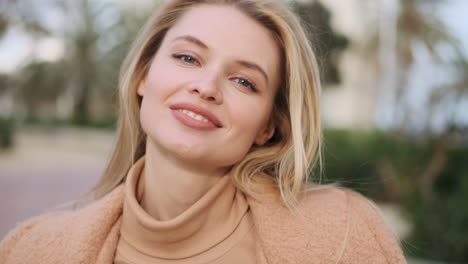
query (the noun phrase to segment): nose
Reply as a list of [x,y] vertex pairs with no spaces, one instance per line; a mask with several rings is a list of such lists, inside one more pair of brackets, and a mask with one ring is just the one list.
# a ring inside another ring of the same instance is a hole
[[203,99],[212,102],[216,104],[221,104],[223,101],[223,95],[221,90],[220,77],[215,73],[204,73],[202,77],[194,81],[189,84],[189,89],[190,93],[199,95]]

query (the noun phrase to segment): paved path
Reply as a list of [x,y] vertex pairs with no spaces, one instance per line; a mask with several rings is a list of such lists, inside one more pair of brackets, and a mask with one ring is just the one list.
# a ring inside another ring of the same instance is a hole
[[0,152],[0,239],[19,222],[52,209],[64,203],[74,200],[94,186],[102,172],[108,158],[113,140],[113,133],[89,130],[70,129],[48,130],[26,129],[19,131],[16,135],[16,143],[14,149],[4,152]]

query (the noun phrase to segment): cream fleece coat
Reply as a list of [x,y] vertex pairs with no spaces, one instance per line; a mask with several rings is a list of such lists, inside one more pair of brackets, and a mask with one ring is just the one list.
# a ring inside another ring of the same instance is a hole
[[[302,217],[296,216],[281,204],[274,194],[255,198],[247,197],[254,220],[258,264],[311,263],[370,263],[374,264],[385,263],[406,263],[401,250],[394,236],[390,233],[376,210],[369,201],[360,195],[351,191],[337,188],[326,188],[309,192],[301,197],[301,207]],[[124,195],[124,186],[120,186],[106,196],[84,208],[75,211],[50,213],[25,222],[7,235],[0,244],[0,264],[38,263],[53,264],[57,263],[81,264],[96,263],[113,264],[114,254],[118,242]]]

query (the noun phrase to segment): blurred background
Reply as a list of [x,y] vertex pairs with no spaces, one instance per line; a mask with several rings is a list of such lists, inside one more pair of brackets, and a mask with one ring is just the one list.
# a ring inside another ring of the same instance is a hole
[[[310,40],[319,55],[323,73],[322,114],[325,127],[325,163],[323,183],[335,182],[354,189],[375,200],[382,209],[386,219],[401,239],[402,246],[411,263],[468,263],[468,18],[468,0],[305,0],[288,2],[301,18],[310,32]],[[0,5],[0,239],[20,221],[77,198],[91,188],[102,173],[112,147],[117,109],[117,88],[119,67],[133,39],[147,17],[161,5],[161,1],[141,0],[1,0]]]

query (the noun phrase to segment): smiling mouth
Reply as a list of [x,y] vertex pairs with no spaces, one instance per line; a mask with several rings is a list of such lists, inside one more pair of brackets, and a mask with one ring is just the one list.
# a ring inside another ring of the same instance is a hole
[[195,113],[189,110],[183,109],[179,109],[178,111],[196,120],[204,122],[210,122],[207,118],[201,115]]
[[187,125],[195,128],[206,129],[211,129],[220,128],[224,126],[222,124],[219,120],[213,113],[208,110],[194,104],[180,102],[182,103],[175,103],[169,107],[178,118],[182,122]]

